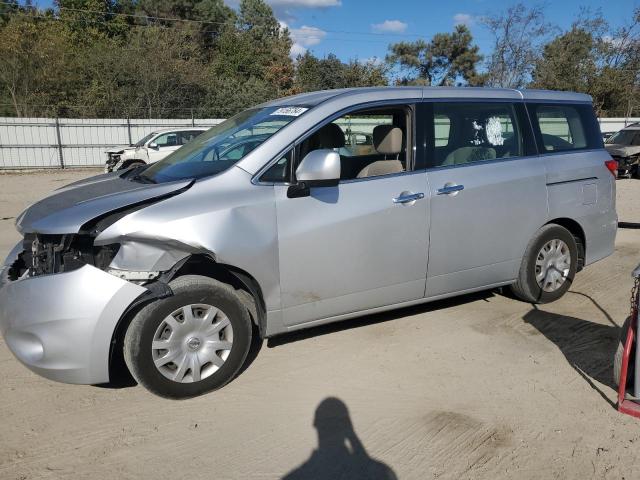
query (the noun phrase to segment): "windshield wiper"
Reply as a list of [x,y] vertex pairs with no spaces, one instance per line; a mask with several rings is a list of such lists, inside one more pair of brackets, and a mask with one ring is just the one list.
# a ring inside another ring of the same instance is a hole
[[131,178],[133,181],[137,181],[141,183],[150,184],[156,184],[157,182],[153,179],[149,177],[145,176],[141,174],[137,174]]
[[158,183],[150,177],[143,175],[144,170],[148,169],[148,165],[142,165],[142,166],[128,170],[120,178],[125,178],[132,181],[147,184],[153,184]]

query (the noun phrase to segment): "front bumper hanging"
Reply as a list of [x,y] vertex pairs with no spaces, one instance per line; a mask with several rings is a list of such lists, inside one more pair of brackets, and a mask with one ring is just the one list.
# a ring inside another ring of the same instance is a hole
[[117,323],[132,302],[148,290],[143,287],[116,277],[90,265],[69,272],[23,278],[15,281],[7,281],[7,266],[0,273],[3,278],[0,290],[0,330],[9,348],[19,361],[36,373],[49,379],[66,383],[95,384],[109,382],[109,354],[112,336]]

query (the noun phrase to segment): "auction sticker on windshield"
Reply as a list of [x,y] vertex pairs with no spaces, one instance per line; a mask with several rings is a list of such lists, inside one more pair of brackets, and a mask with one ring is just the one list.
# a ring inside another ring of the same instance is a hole
[[299,116],[309,109],[305,107],[281,107],[271,113],[271,115],[292,116]]

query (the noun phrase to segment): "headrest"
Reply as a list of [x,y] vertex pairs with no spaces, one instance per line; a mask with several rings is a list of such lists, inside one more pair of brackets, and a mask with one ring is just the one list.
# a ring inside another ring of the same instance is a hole
[[373,145],[377,152],[382,154],[389,155],[401,153],[403,144],[403,133],[401,129],[392,125],[379,125],[373,128]]
[[341,128],[337,125],[333,123],[329,123],[316,132],[314,136],[316,142],[317,148],[323,148],[327,149],[336,148],[340,148],[345,146],[345,136]]

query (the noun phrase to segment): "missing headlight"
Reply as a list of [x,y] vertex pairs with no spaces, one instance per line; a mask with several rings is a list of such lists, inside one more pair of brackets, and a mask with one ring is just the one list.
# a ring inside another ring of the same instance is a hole
[[19,277],[23,274],[25,269],[29,271],[30,276],[67,272],[75,270],[85,265],[91,265],[104,270],[109,265],[119,249],[119,245],[115,244],[97,247],[93,245],[93,237],[81,234],[59,235],[49,235],[27,234],[23,242],[24,251],[14,265],[15,274]]

